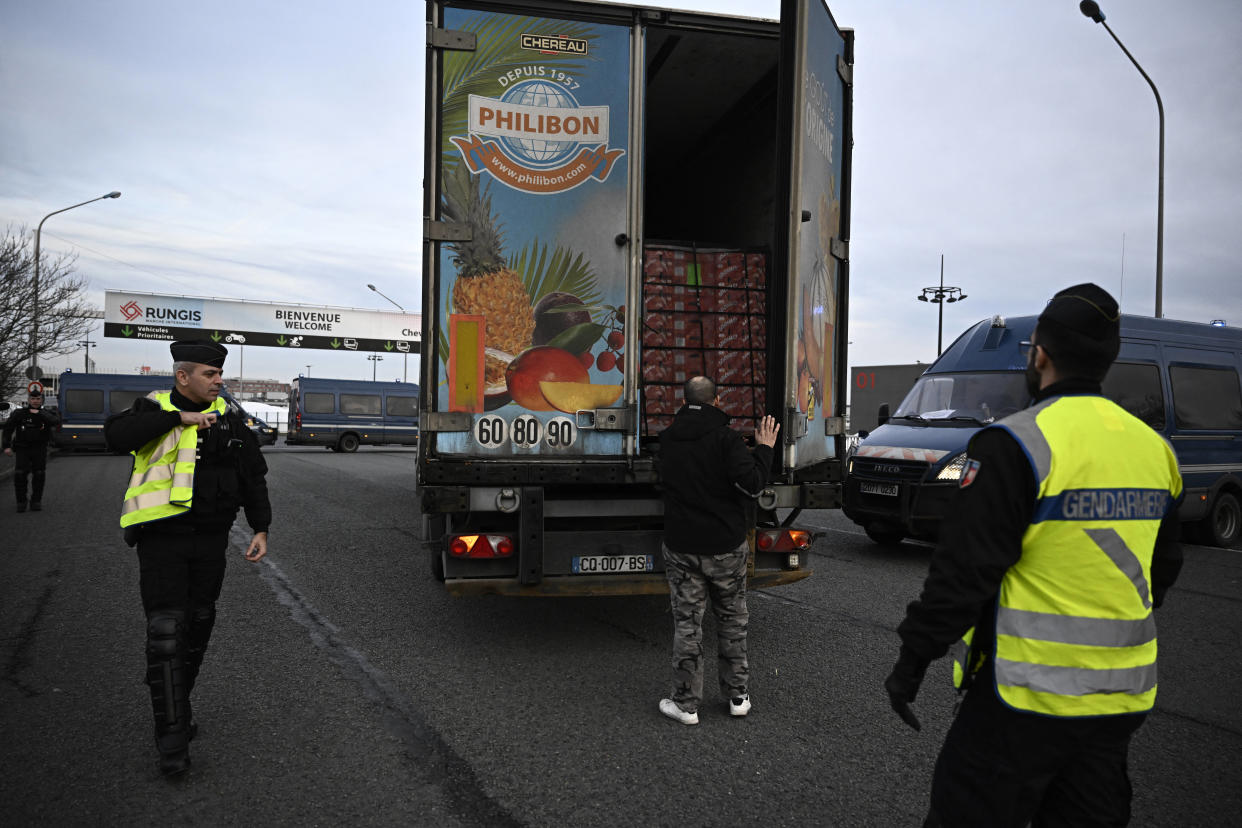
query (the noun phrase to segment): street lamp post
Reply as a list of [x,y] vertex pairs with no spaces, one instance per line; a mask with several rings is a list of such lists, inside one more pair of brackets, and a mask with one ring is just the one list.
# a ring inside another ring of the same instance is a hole
[[312,364],[308,364],[304,367],[306,367],[306,376],[309,377],[311,376],[310,371],[312,367]]
[[33,301],[32,313],[33,319],[31,342],[30,379],[37,379],[38,367],[37,363],[38,357],[39,307],[41,229],[45,221],[54,215],[104,199],[115,199],[121,196],[120,191],[113,191],[108,194],[54,211],[43,217],[36,229],[34,256]]
[[96,344],[95,342],[90,339],[88,334],[86,339],[77,343],[79,345],[85,347],[84,368],[84,372],[89,374],[90,370],[90,365],[89,352],[91,347]]
[[[368,283],[367,286],[371,291],[375,292],[396,306],[403,313],[405,313],[404,308],[393,300],[381,292],[372,284]],[[408,381],[408,352],[403,352],[403,382]]]
[[1149,76],[1112,30],[1105,22],[1105,16],[1095,0],[1081,0],[1079,9],[1085,16],[1102,25],[1137,69],[1152,89],[1158,109],[1159,121],[1158,192],[1157,240],[1156,251],[1155,318],[1162,318],[1162,293],[1163,283],[1162,272],[1163,250],[1164,187],[1165,119],[1162,101],[1156,86]]
[[373,362],[373,381],[377,380],[376,379],[376,372],[378,361],[382,361],[383,357],[378,354],[371,354],[366,358]]
[[919,301],[930,302],[938,304],[938,329],[937,352],[938,357],[942,352],[943,324],[943,308],[945,303],[951,303],[964,300],[968,297],[959,287],[944,287],[944,257],[942,253],[940,265],[940,283],[938,287],[923,287],[921,294],[916,297]]

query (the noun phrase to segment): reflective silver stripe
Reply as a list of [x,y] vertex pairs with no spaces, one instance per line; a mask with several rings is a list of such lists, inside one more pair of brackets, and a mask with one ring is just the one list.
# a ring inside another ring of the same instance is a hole
[[996,629],[998,635],[1016,636],[1022,639],[1056,642],[1078,645],[1114,647],[1134,647],[1146,644],[1156,639],[1157,633],[1154,617],[1149,613],[1144,619],[1116,619],[1079,617],[1001,607],[998,611]]
[[1023,446],[1034,464],[1037,487],[1041,485],[1050,473],[1052,456],[1050,447],[1044,435],[1035,421],[1039,412],[1061,398],[1053,397],[1005,419],[1003,427],[1011,431]]
[[1066,696],[1077,696],[1106,693],[1121,693],[1137,695],[1150,691],[1157,686],[1157,669],[1155,663],[1127,668],[1097,670],[1081,668],[1040,665],[997,658],[995,668],[998,685],[1023,687],[1033,691]]
[[170,505],[169,497],[167,488],[135,495],[125,501],[123,505],[123,514],[128,514],[143,509]]
[[969,650],[969,646],[964,639],[960,639],[949,648],[949,653],[956,664],[964,670],[966,669],[966,662]]
[[1115,529],[1109,528],[1100,529],[1083,529],[1085,533],[1104,551],[1117,567],[1129,578],[1139,595],[1145,608],[1152,609],[1148,583],[1144,577],[1142,564]]

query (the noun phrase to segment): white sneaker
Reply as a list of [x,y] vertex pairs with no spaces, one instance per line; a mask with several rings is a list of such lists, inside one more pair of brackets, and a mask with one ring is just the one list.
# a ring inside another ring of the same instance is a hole
[[671,699],[665,698],[660,701],[659,706],[660,712],[664,715],[679,722],[684,725],[696,725],[700,722],[697,712],[685,712]]
[[752,707],[748,693],[738,698],[730,699],[729,706],[729,711],[731,716],[740,717],[746,716]]

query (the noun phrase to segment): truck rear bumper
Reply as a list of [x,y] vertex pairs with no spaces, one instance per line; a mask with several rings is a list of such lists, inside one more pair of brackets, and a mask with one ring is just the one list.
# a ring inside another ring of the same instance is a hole
[[[523,585],[515,578],[492,578],[446,579],[445,586],[450,595],[461,597],[492,595],[531,597],[569,597],[639,595],[668,595],[668,584],[664,578],[647,575],[594,575],[590,576],[547,576],[539,584]],[[812,575],[813,569],[758,571],[748,578],[748,589],[764,588],[794,583]]]

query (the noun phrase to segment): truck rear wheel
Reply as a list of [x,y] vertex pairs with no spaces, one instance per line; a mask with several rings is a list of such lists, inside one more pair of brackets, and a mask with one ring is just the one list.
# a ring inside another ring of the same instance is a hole
[[1242,534],[1242,508],[1236,495],[1226,491],[1220,491],[1214,500],[1206,516],[1200,521],[1198,534],[1202,542],[1221,548],[1227,548],[1236,544]]
[[865,532],[870,539],[881,546],[890,547],[897,547],[905,537],[904,531],[890,527],[886,525],[873,523],[864,527]]
[[338,447],[339,451],[350,453],[355,452],[359,446],[359,440],[357,436],[353,434],[343,434],[338,441]]

